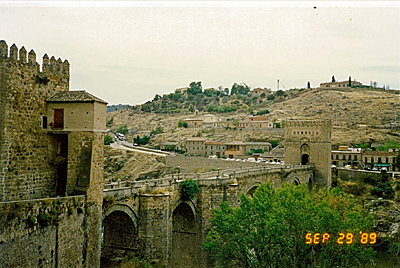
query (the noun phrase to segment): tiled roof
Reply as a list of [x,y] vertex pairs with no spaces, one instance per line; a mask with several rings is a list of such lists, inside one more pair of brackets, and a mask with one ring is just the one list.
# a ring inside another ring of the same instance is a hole
[[84,91],[63,91],[59,92],[47,99],[47,102],[93,102],[97,101],[98,102],[107,104],[107,102],[83,90]]

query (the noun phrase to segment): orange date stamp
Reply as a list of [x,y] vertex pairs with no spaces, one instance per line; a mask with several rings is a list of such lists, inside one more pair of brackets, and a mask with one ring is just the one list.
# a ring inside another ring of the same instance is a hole
[[311,234],[313,233],[307,233],[305,237],[306,241],[306,244],[324,244],[329,242],[332,241],[336,242],[338,244],[351,244],[359,242],[362,244],[375,244],[376,242],[377,234],[373,232],[371,233],[364,233],[360,231],[356,238],[353,233],[339,233],[338,238],[337,236],[333,236],[328,233],[317,233]]

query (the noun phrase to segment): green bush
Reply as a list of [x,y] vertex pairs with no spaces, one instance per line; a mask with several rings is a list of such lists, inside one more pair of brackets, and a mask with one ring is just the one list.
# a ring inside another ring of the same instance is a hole
[[33,227],[36,223],[37,221],[35,217],[31,215],[27,218],[27,223],[29,227]]
[[111,145],[109,144],[113,143],[113,138],[109,135],[106,134],[104,137],[104,145]]
[[181,199],[184,201],[188,201],[196,197],[199,189],[197,182],[191,179],[187,179],[189,180],[182,181],[181,184]]
[[392,198],[394,197],[395,191],[392,186],[392,185],[389,181],[385,181],[387,182],[380,183],[375,187],[372,189],[371,190],[371,194],[380,197]]
[[45,227],[50,226],[53,222],[54,221],[54,217],[52,215],[48,214],[39,214],[37,220],[38,218],[38,222],[39,224],[42,228]]
[[119,133],[123,134],[125,135],[128,131],[127,125],[125,124],[122,126],[118,127],[116,131]]

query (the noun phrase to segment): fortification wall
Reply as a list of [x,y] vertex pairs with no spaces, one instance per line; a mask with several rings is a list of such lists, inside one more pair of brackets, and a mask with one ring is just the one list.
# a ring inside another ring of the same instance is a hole
[[83,267],[84,258],[85,232],[85,217],[86,213],[84,196],[29,200],[14,202],[4,202],[0,203],[0,252],[2,267]]
[[36,54],[32,49],[28,54],[23,46],[19,51],[15,44],[11,46],[8,54],[8,47],[5,41],[0,41],[0,64],[1,68],[0,78],[0,112],[1,116],[0,125],[1,140],[0,145],[0,201],[7,201],[38,198],[46,197],[55,195],[54,164],[48,152],[48,146],[51,142],[51,138],[42,128],[42,118],[46,113],[46,99],[57,92],[69,90],[69,65],[68,61],[55,60],[54,56],[49,60],[47,54],[43,56],[42,71],[40,71],[40,66],[36,61]]
[[338,174],[334,177],[344,180],[349,181],[363,181],[368,175],[372,178],[381,178],[381,176],[382,176],[380,171],[371,171],[361,170],[357,170],[342,168],[336,168],[336,173]]
[[176,167],[180,166],[182,171],[186,170],[192,170],[194,166],[199,169],[205,170],[205,171],[213,169],[216,170],[219,168],[222,169],[230,169],[239,168],[258,167],[263,164],[258,163],[244,162],[240,162],[230,161],[219,159],[211,159],[203,157],[198,157],[190,156],[192,157],[178,156],[167,156],[165,159],[165,163],[167,166]]

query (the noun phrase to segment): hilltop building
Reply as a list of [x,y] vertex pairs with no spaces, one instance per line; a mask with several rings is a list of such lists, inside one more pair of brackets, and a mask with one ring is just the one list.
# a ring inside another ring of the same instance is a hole
[[269,90],[261,88],[257,87],[259,88],[255,88],[249,92],[250,95],[255,96],[259,96],[264,93],[266,96],[271,94],[271,92]]
[[1,262],[4,267],[100,267],[101,220],[103,195],[104,139],[106,107],[106,102],[85,91],[69,91],[70,67],[68,60],[55,59],[44,54],[41,67],[36,61],[36,54],[33,49],[28,53],[23,46],[19,51],[14,43],[9,50],[6,41],[0,41],[0,242]]
[[[361,84],[363,83],[355,80],[351,80],[351,78],[350,76],[348,80],[327,82],[320,83],[320,84],[319,88],[324,89],[330,89],[334,88],[335,89],[339,88],[342,89],[346,88],[348,89],[354,87],[362,87],[360,86],[369,87]],[[349,81],[350,79],[350,83],[349,85]]]

